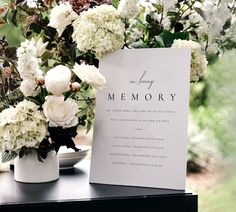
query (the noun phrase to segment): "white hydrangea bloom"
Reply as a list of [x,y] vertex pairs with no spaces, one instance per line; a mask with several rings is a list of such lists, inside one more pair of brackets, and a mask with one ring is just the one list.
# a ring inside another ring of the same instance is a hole
[[56,29],[59,35],[60,37],[67,26],[72,23],[72,21],[76,19],[78,16],[77,14],[73,9],[70,3],[68,2],[60,2],[60,4],[56,6],[52,9],[49,18],[50,16],[50,21],[48,25]]
[[38,110],[38,106],[32,102],[28,101],[29,100],[24,100],[14,107],[9,108],[4,110],[0,114],[0,151],[14,151],[19,150],[22,146],[38,148],[40,144],[45,137],[47,131],[46,120],[43,114]]
[[137,4],[140,1],[138,0],[121,0],[119,4],[117,9],[120,15],[120,17],[124,18],[129,17],[127,18],[134,17],[138,12],[139,8]]
[[[32,78],[32,75],[34,78],[35,71],[35,67],[36,69],[38,65],[38,61],[36,58],[36,49],[32,41],[27,40],[23,42],[22,42],[20,46],[17,50],[17,55],[18,59],[17,63],[18,67],[18,70],[20,74],[21,78]],[[24,68],[27,67],[27,70]]]
[[207,70],[207,65],[208,63],[204,52],[202,49],[200,44],[196,42],[193,41],[183,40],[178,39],[173,41],[175,42],[172,44],[172,48],[191,48],[191,65],[190,82],[199,80],[199,78],[205,74]]
[[23,80],[26,79],[30,79],[33,81],[34,81],[36,77],[42,74],[42,72],[39,68],[39,65],[38,65],[40,61],[37,57],[37,49],[33,41],[25,40],[27,41],[22,42],[20,46],[17,50],[17,55],[18,59],[17,64],[17,68],[19,72],[20,76]]
[[99,59],[105,54],[114,51],[114,50],[122,48],[124,44],[124,36],[125,28],[124,24],[121,20],[117,11],[113,6],[109,5],[101,5],[87,11],[82,12],[79,17],[79,18],[74,21],[73,24],[74,31],[72,35],[73,40],[76,42],[78,49],[84,52],[90,51],[94,52],[96,57]]
[[45,85],[46,89],[54,95],[59,96],[64,95],[62,94],[70,89],[71,72],[69,68],[65,66],[61,65],[59,65],[53,68],[48,71],[45,77]]
[[[19,72],[20,76],[23,80],[20,85],[20,89],[25,96],[35,96],[39,93],[35,89],[37,86],[35,79],[40,76],[42,76],[42,72],[39,67],[39,65],[40,59],[36,58],[40,55],[43,54],[45,50],[45,46],[42,41],[39,40],[37,43],[33,38],[31,41],[27,40],[21,43],[20,47],[17,50],[17,58],[18,56],[17,64],[17,68]],[[42,47],[36,47],[36,45],[41,45],[42,43]]]
[[98,90],[102,90],[105,86],[106,81],[105,78],[99,71],[95,66],[91,65],[81,64],[82,65],[75,64],[74,68],[73,70],[76,75],[83,81],[88,83],[89,84],[94,88]]
[[78,118],[76,115],[78,112],[78,108],[77,104],[75,100],[71,98],[64,100],[64,96],[47,96],[45,102],[43,106],[43,110],[46,117],[50,127],[58,127],[69,128],[77,125],[78,123]]
[[23,95],[27,97],[30,96],[35,96],[39,93],[39,89],[36,89],[37,85],[36,82],[29,79],[26,79],[22,81],[20,86],[20,90],[23,94]]

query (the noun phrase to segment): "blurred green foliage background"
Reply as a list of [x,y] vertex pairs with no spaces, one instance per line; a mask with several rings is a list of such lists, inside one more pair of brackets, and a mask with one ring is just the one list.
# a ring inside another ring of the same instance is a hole
[[[10,21],[10,20],[7,20],[7,24],[0,24],[0,38],[4,36],[6,37],[9,43],[10,47],[18,45],[24,38],[23,39],[22,33],[20,29],[20,28],[15,27]],[[5,2],[9,2],[11,0],[0,0],[0,4],[1,6],[4,5]],[[10,17],[8,18],[10,19]]]
[[236,211],[235,197],[236,191],[236,171],[235,173],[236,162],[236,96],[235,92],[236,88],[236,50],[232,50],[224,53],[225,54],[212,64],[209,67],[208,73],[202,81],[191,86],[190,109],[189,142],[189,159],[202,167],[201,172],[193,174],[188,178],[188,186],[198,193],[199,197],[199,211],[208,212],[221,212],[223,211],[232,212]]
[[[190,106],[189,144],[190,156],[191,158],[198,157],[204,158],[202,154],[210,154],[205,159],[209,161],[212,157],[226,157],[236,153],[236,141],[235,143],[236,131],[235,129],[236,125],[236,97],[235,93],[236,83],[236,50],[232,50],[224,53],[219,59],[209,66],[208,72],[203,80],[191,85]],[[192,150],[198,147],[198,152]],[[214,154],[220,154],[218,155],[212,155],[212,150]],[[191,128],[196,127],[195,131]],[[205,152],[208,148],[209,152]],[[193,155],[191,155],[191,151],[193,151]]]

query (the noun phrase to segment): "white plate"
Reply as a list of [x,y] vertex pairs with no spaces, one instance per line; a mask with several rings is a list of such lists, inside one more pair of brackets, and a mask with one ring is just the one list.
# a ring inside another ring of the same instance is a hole
[[80,157],[74,158],[59,158],[59,165],[60,169],[69,169],[74,167],[74,165],[75,165],[81,161],[87,156],[85,155]]
[[71,158],[78,157],[82,156],[87,155],[87,154],[91,147],[89,146],[77,146],[78,149],[81,149],[81,151],[75,152],[73,149],[69,148],[62,146],[64,147],[61,147],[57,155],[58,155],[59,158]]
[[59,153],[58,151],[59,165],[60,169],[70,169],[74,167],[74,165],[75,165],[81,161],[87,156],[88,152],[89,151],[91,147],[87,146],[78,146],[76,147],[82,150],[78,152],[74,152],[74,150],[65,148],[60,148]]

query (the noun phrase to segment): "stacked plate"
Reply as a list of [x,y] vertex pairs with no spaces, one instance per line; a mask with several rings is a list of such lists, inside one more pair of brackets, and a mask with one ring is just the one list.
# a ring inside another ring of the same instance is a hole
[[90,149],[90,147],[88,146],[78,146],[76,147],[82,150],[77,152],[76,152],[72,149],[69,148],[69,149],[65,147],[61,147],[58,153],[59,163],[60,169],[70,169],[74,167],[74,165],[75,165],[84,159],[87,155]]

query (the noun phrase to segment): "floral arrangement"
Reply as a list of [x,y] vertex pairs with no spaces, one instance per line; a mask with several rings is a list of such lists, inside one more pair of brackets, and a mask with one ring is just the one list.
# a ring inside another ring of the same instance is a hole
[[34,149],[38,154],[39,161],[46,157],[48,152],[53,149],[58,151],[62,144],[79,152],[73,140],[77,133],[77,128],[80,124],[90,130],[94,116],[95,91],[104,88],[106,81],[98,69],[100,58],[113,51],[123,48],[192,48],[191,82],[196,82],[206,73],[208,61],[218,57],[226,49],[232,48],[236,45],[235,29],[235,2],[231,0],[224,1],[216,0],[170,0],[166,1],[160,0],[116,0],[112,1],[106,0],[63,0],[59,1],[49,0],[11,0],[10,3],[0,5],[0,24],[4,25],[10,22],[22,30],[23,40],[17,47],[9,47],[6,37],[1,37],[0,44],[1,80],[0,85],[1,90],[0,136],[0,149],[3,153],[3,160],[6,161],[13,158],[17,155],[21,157],[29,153]]

